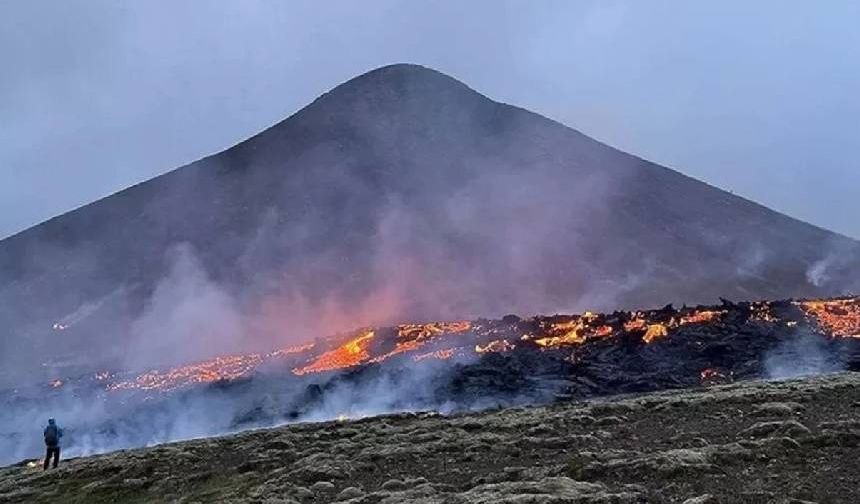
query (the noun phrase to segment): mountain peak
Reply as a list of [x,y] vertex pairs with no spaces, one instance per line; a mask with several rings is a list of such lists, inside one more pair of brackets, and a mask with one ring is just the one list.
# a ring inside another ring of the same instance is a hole
[[401,108],[411,103],[437,104],[451,102],[463,104],[483,99],[489,100],[460,81],[439,71],[418,64],[398,63],[377,68],[355,77],[334,88],[317,99],[311,106],[327,103],[336,97],[335,107],[341,108],[354,106],[374,108],[387,105]]
[[401,87],[423,82],[441,86],[449,86],[469,89],[466,85],[453,77],[431,68],[416,64],[406,63],[397,63],[376,68],[349,80],[342,86],[356,85],[377,87],[381,85],[385,87]]
[[358,80],[373,76],[378,76],[382,78],[425,75],[426,76],[440,76],[451,79],[451,77],[437,70],[423,65],[412,63],[394,63],[375,68],[355,77],[350,80]]

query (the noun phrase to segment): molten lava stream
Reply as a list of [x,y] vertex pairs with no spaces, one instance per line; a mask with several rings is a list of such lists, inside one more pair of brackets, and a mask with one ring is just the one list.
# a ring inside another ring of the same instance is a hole
[[[177,367],[164,371],[155,370],[137,375],[134,379],[110,383],[105,387],[109,391],[132,390],[157,390],[163,392],[167,392],[199,383],[207,383],[224,380],[233,380],[247,376],[254,372],[265,361],[284,359],[291,355],[303,352],[312,348],[314,343],[303,345],[283,348],[263,355],[259,354],[246,354],[222,356],[202,362]],[[113,376],[108,372],[100,372],[94,377],[99,381],[104,381]]]
[[322,354],[312,363],[302,368],[293,369],[293,373],[300,376],[309,373],[321,372],[341,369],[358,365],[368,360],[370,356],[367,348],[375,336],[374,330],[366,330],[355,338],[348,341],[340,347]]
[[[536,327],[523,332],[515,325],[475,324],[467,321],[403,324],[395,327],[393,349],[381,354],[371,354],[371,348],[378,334],[372,329],[362,330],[336,348],[320,353],[311,353],[318,345],[314,343],[280,349],[268,353],[224,356],[163,371],[157,370],[147,372],[125,381],[112,381],[115,375],[109,372],[98,372],[94,380],[105,383],[107,390],[155,390],[167,392],[196,384],[241,378],[254,373],[263,363],[304,355],[305,362],[291,371],[296,375],[338,370],[371,362],[378,363],[397,355],[406,355],[416,362],[428,359],[445,360],[453,357],[515,350],[517,341],[530,342],[549,350],[581,345],[597,339],[625,332],[643,332],[643,342],[650,343],[668,336],[671,331],[688,324],[717,324],[728,311],[721,309],[679,310],[667,315],[666,310],[633,312],[620,319],[588,312],[581,315],[542,317],[532,319]],[[860,297],[795,302],[809,320],[815,321],[822,330],[835,337],[860,337]],[[770,303],[752,303],[751,319],[779,323]],[[710,382],[721,377],[708,371],[702,378]],[[63,379],[49,383],[56,388],[64,386]],[[797,325],[795,320],[784,322],[789,326]],[[448,340],[452,335],[463,335],[456,339]],[[378,346],[390,348],[386,343]]]
[[796,303],[804,312],[808,316],[812,318],[825,330],[833,336],[844,337],[860,338],[860,298],[853,297],[821,301],[807,301]]

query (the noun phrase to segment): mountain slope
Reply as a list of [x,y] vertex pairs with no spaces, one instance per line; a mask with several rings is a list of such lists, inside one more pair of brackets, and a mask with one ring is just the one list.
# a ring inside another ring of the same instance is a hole
[[371,71],[335,88],[290,118],[233,147],[56,218],[0,242],[0,317],[7,331],[0,344],[2,365],[15,371],[70,365],[87,348],[86,360],[118,359],[130,367],[268,344],[274,340],[301,339],[326,331],[382,321],[561,311],[713,301],[719,296],[741,298],[831,295],[857,285],[858,243],[790,218],[657,165],[616,150],[536,114],[490,100],[448,76],[415,65],[395,65]]

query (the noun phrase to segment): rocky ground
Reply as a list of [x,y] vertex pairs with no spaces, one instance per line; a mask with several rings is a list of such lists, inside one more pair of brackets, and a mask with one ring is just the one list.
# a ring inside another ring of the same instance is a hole
[[431,414],[410,414],[313,424],[300,424],[225,437],[190,441],[65,461],[59,469],[46,472],[26,462],[0,470],[0,502],[100,503],[105,502],[159,502],[314,503],[349,502],[353,504],[430,503],[683,503],[687,504],[860,503],[860,374],[848,373],[781,382],[748,382],[595,401],[558,403],[545,407],[517,408],[448,417]]

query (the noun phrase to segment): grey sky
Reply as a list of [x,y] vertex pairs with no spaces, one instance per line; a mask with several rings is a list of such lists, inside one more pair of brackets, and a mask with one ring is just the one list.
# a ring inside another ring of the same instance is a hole
[[860,1],[632,1],[406,2],[221,2],[3,1],[0,7],[0,237],[232,145],[291,114],[331,87],[371,68],[394,62],[417,62],[450,74],[495,99],[534,110],[626,151],[669,166],[802,219],[860,238],[860,93]]

